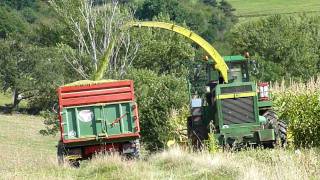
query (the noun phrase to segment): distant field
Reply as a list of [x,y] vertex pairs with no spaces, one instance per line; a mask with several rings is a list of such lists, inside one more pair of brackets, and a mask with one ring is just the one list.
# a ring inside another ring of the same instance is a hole
[[269,15],[274,14],[280,14],[303,13],[320,13],[320,0],[228,0],[236,10],[236,15],[243,17],[252,17]]
[[118,156],[105,156],[99,157],[91,161],[82,162],[81,167],[77,169],[66,166],[62,167],[57,165],[55,144],[57,144],[58,137],[51,137],[41,136],[38,131],[44,128],[41,118],[36,116],[18,115],[0,115],[0,179],[102,179],[129,179],[133,180],[138,179],[232,179],[316,179],[320,178],[320,156],[318,150],[302,150],[298,153],[288,150],[288,151],[280,149],[272,150],[251,150],[234,153],[220,152],[214,155],[205,152],[201,153],[192,153],[176,148],[148,156],[143,156],[142,160],[128,161],[124,161]]
[[0,93],[0,106],[4,106],[3,105],[12,103],[12,95],[8,93],[4,94],[1,90]]
[[[6,106],[4,105],[12,104],[13,102],[12,98],[12,94],[9,92],[3,93],[5,92],[0,91],[0,106]],[[26,100],[22,100],[19,105],[19,108],[25,108],[29,105],[28,104]]]

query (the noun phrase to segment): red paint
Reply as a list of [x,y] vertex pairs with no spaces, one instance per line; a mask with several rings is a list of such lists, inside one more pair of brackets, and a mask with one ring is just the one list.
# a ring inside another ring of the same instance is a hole
[[111,126],[115,126],[113,125],[119,122],[119,121],[127,115],[127,113],[126,113],[122,115],[118,118],[114,120],[111,124]]
[[136,133],[140,133],[140,129],[139,118],[138,110],[138,106],[139,105],[135,104],[135,110],[134,111],[135,117],[134,121],[135,120],[136,129]]
[[95,96],[104,95],[113,94],[126,93],[130,93],[131,91],[130,87],[125,87],[121,88],[108,89],[96,90],[85,91],[66,93],[62,94],[62,98],[64,99],[73,98],[84,97]]
[[77,106],[94,104],[101,103],[109,103],[125,101],[131,101],[132,99],[132,97],[130,93],[121,93],[119,94],[102,95],[96,96],[91,96],[87,97],[85,96],[77,98],[62,99],[62,103],[61,103],[64,107],[73,106]]
[[[259,101],[268,101],[269,99],[270,94],[270,90],[269,83],[267,82],[260,82],[259,84],[258,82],[258,86],[259,90],[258,88],[259,96]],[[260,92],[260,90],[262,87],[263,89],[265,88],[269,89],[266,91]],[[261,95],[264,94],[263,96]]]
[[[104,140],[109,140],[118,139],[132,137],[140,138],[140,134],[138,133],[130,133],[126,134],[116,135],[100,138]],[[68,143],[81,142],[95,140],[95,138],[85,138],[81,139],[67,140],[63,139],[63,143]]]
[[86,157],[92,156],[93,154],[101,152],[119,152],[122,147],[122,144],[117,143],[114,143],[110,144],[105,144],[92,146],[88,146],[84,148],[83,155]]
[[61,87],[58,89],[59,101],[60,106],[64,107],[85,105],[101,103],[108,103],[124,101],[134,101],[134,97],[133,82],[131,81],[116,81],[114,82],[108,82],[94,85],[74,86]]
[[99,89],[115,88],[120,87],[127,87],[125,86],[133,87],[132,85],[132,81],[130,80],[126,81],[120,81],[108,82],[92,85],[88,85],[74,86],[70,86],[60,87],[62,93],[74,92],[90,90]]

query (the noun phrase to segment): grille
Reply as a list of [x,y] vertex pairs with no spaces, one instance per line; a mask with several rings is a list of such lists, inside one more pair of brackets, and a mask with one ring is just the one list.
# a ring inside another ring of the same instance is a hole
[[249,123],[255,122],[254,110],[253,97],[243,97],[245,98],[229,99],[225,99],[221,100],[222,104],[222,111],[224,123],[224,125],[234,124]]
[[222,87],[221,90],[221,94],[236,93],[244,92],[248,92],[253,91],[252,88],[252,86],[250,85],[243,85],[245,86],[241,86],[227,87]]

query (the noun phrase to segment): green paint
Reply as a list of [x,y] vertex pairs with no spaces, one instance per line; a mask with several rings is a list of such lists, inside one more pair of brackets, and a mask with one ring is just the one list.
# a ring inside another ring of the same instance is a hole
[[80,107],[69,107],[63,109],[63,122],[65,126],[65,139],[78,139],[92,137],[96,139],[100,139],[107,136],[119,135],[129,133],[134,133],[135,126],[133,113],[132,106],[133,103],[127,102],[115,104],[96,105]]
[[[248,60],[242,56],[225,56],[224,58],[230,69],[241,69],[233,72],[234,78],[227,84],[217,84],[206,96],[210,95],[213,102],[209,103],[202,107],[202,118],[200,123],[194,125],[195,128],[202,127],[201,131],[206,134],[214,133],[215,138],[217,139],[220,145],[229,144],[234,144],[238,145],[243,144],[258,144],[269,143],[275,140],[274,129],[263,129],[261,125],[266,122],[266,118],[260,116],[260,109],[265,108],[269,108],[273,105],[271,101],[258,102],[257,86],[255,82],[249,82],[249,75],[247,70],[248,64]],[[211,83],[214,80],[218,80],[218,77],[213,74],[217,72],[212,68],[208,70],[208,79]],[[224,122],[225,116],[228,116],[229,121]],[[204,143],[208,141],[208,139],[204,139]],[[243,77],[245,73],[248,77]],[[226,103],[223,107],[222,103]]]
[[224,56],[223,58],[226,63],[233,62],[242,62],[248,60],[246,58],[240,55],[236,55],[234,56]]
[[275,133],[273,129],[262,129],[264,130],[260,130],[258,131],[259,139],[259,140],[263,142],[266,141],[274,141],[275,139]]
[[272,107],[273,104],[272,101],[259,101],[258,103],[258,107],[261,108],[268,108]]
[[259,116],[259,122],[262,124],[266,124],[267,120],[264,116]]

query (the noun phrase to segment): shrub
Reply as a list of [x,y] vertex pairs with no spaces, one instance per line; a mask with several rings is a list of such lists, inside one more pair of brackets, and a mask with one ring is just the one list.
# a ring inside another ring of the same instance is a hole
[[187,124],[178,120],[179,123],[175,123],[171,121],[172,113],[174,109],[180,110],[188,103],[188,96],[187,83],[185,79],[176,77],[173,75],[159,75],[149,70],[133,70],[127,74],[127,78],[134,80],[135,86],[135,94],[139,109],[140,122],[142,139],[146,146],[146,149],[153,150],[162,149],[167,141],[175,137],[177,128],[182,123]]

